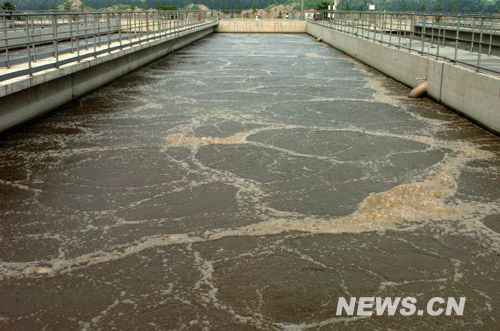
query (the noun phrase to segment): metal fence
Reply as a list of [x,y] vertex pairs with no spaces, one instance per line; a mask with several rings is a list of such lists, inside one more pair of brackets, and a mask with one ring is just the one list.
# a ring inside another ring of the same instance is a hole
[[[259,19],[253,11],[241,12],[195,11],[165,11],[149,10],[145,11],[64,12],[0,12],[0,81],[40,71],[108,53],[141,43],[149,43],[215,22],[221,19]],[[308,22],[317,24],[362,38],[406,49],[411,52],[428,55],[473,67],[478,70],[500,74],[500,17],[399,13],[365,12],[339,12],[323,11],[315,14]],[[301,16],[284,14],[283,19],[300,19]]]
[[335,30],[366,39],[406,49],[411,52],[424,54],[473,67],[478,71],[482,71],[500,74],[500,17],[449,15],[432,14],[432,15],[408,13],[358,12],[340,12],[322,11],[310,22],[331,28]]
[[218,21],[218,11],[160,11],[152,10],[150,11],[117,11],[95,12],[0,12],[0,81],[52,68],[56,68],[68,63],[81,61],[86,58],[95,57],[137,44],[148,43],[175,35]]
[[288,10],[281,12],[268,12],[260,10],[258,11],[248,10],[238,11],[232,10],[234,11],[220,11],[220,19],[229,20],[284,20],[298,20],[302,19],[300,11],[294,10]]

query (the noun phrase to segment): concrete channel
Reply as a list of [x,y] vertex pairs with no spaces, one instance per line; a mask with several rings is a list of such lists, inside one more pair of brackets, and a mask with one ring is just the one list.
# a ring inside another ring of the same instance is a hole
[[0,84],[0,131],[4,130],[37,116],[80,96],[121,76],[215,31],[222,33],[308,33],[410,87],[414,87],[422,80],[428,81],[428,95],[436,101],[440,102],[462,114],[477,123],[498,134],[500,130],[500,79],[497,75],[480,73],[462,66],[429,57],[410,53],[404,50],[339,32],[311,21],[281,20],[250,20],[221,20],[217,23],[184,33],[181,37],[171,37],[167,39],[161,39],[151,46],[136,46],[123,51],[104,55],[92,60],[72,64],[38,74],[10,80]]
[[[233,34],[213,33],[73,101],[42,118],[0,135],[0,330],[285,330],[500,330],[499,278],[500,139],[430,99],[407,99],[408,87],[307,34]],[[464,316],[393,315],[353,317],[335,315],[338,297],[415,297],[423,310],[430,298],[466,297]],[[130,62],[154,53],[149,50],[129,55]],[[185,44],[197,35],[186,36]]]

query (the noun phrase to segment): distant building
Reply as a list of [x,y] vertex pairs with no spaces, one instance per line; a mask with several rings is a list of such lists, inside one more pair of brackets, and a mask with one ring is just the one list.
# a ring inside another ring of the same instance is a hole
[[304,10],[304,15],[306,20],[314,20],[317,15],[318,11],[316,10],[306,10],[305,12]]

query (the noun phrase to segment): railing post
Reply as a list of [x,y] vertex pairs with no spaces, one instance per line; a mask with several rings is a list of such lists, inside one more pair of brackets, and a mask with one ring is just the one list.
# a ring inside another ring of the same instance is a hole
[[85,37],[85,49],[88,50],[88,27],[87,18],[87,14],[84,14],[84,21]]
[[171,12],[169,10],[168,15],[168,21],[169,23],[168,34],[169,36],[172,32],[172,26],[173,16]]
[[163,13],[161,12],[157,12],[158,26],[158,37],[161,38],[163,30],[163,22],[162,17],[163,19]]
[[134,10],[133,15],[133,20],[134,22],[133,27],[134,25],[133,33],[135,38],[137,38],[137,23],[136,14]]
[[460,25],[461,18],[460,15],[457,17],[456,30],[457,28],[456,33],[455,45],[454,54],[454,59],[455,63],[457,61],[458,45],[459,41]]
[[54,39],[53,43],[54,47],[55,65],[56,68],[58,68],[59,64],[58,65],[59,60],[58,47],[58,25],[57,19],[58,20],[57,14],[55,14],[51,17],[53,17],[53,29]]
[[100,14],[94,14],[93,17],[93,28],[94,34],[93,38],[94,40],[93,44],[94,52],[94,58],[97,58],[97,49],[96,51],[98,39],[97,38],[97,34],[100,32],[98,31],[99,25],[99,19],[98,15]]
[[364,22],[364,14],[360,13],[361,23],[361,38],[364,38],[365,33],[364,30],[365,27]]
[[473,19],[472,24],[472,32],[471,43],[470,52],[474,51],[473,50],[474,45],[475,31],[475,19],[473,16],[472,21]]
[[360,29],[360,35],[362,39],[364,35],[363,28],[363,14],[359,13],[359,20],[358,25]]
[[77,45],[77,52],[78,62],[80,62],[80,36],[79,19],[80,19],[79,15],[76,15],[77,34],[77,39],[76,37]]
[[367,40],[370,40],[370,35],[373,31],[372,30],[372,18],[373,14],[369,12],[368,11],[366,15],[367,17],[366,23],[367,29]]
[[386,32],[386,15],[384,12],[382,15],[382,29],[381,38],[380,42],[383,43],[384,41],[385,36]]
[[436,39],[437,39],[436,59],[438,59],[440,54],[440,39],[442,28],[442,17],[441,17],[438,22],[438,34]]
[[[341,24],[341,28],[342,32],[347,33],[349,33],[348,22],[348,18],[346,13],[339,13],[340,15]],[[334,15],[334,12],[332,12],[331,15],[332,17],[336,17]]]
[[157,31],[156,29],[157,34],[157,38],[161,39],[162,35],[162,27],[161,12],[158,10],[156,13],[157,27]]
[[425,45],[425,41],[426,25],[427,16],[425,14],[423,17],[423,21],[421,31],[421,54],[424,54]]
[[[35,62],[37,61],[36,56],[36,41],[34,39],[34,35],[32,37],[33,44],[32,42],[33,46],[32,52],[33,50],[32,58],[33,62]],[[35,29],[35,19],[34,16],[31,20],[31,28],[34,34]]]
[[7,22],[7,17],[4,13],[3,18],[3,31],[5,43],[6,61],[6,67],[9,68],[10,68],[9,48],[8,41]]
[[483,41],[484,20],[484,17],[481,17],[480,35],[479,44],[478,54],[477,63],[477,70],[478,72],[481,64],[482,45]]
[[74,51],[74,46],[73,29],[73,21],[71,13],[69,18],[70,34],[70,52],[73,53]]
[[162,18],[162,13],[159,11],[156,12],[157,20],[157,26],[158,38],[161,38],[162,32],[162,23],[163,25]]
[[413,40],[414,38],[415,28],[415,14],[413,13],[411,15],[410,26],[411,32],[410,37],[409,48],[410,53],[412,49]]
[[25,22],[26,34],[27,52],[27,56],[29,72],[29,75],[32,76],[32,66],[31,51],[31,47],[29,29],[29,16],[25,16]]
[[171,26],[170,12],[168,11],[164,13],[164,37],[166,37],[169,35]]
[[142,15],[144,14],[142,12],[138,12],[137,14],[136,12],[136,26],[135,30],[137,31],[137,37],[139,41],[142,39],[143,19]]
[[[340,30],[341,32],[345,32],[345,20],[344,13],[339,13],[338,15],[338,19],[335,17],[333,12],[328,12],[329,17],[327,19],[335,25],[341,25],[335,30]],[[337,21],[337,23],[334,22]]]
[[172,12],[171,13],[170,11],[166,12],[166,16],[167,15],[165,19],[167,20],[165,26],[165,36],[169,36],[171,34],[172,30]]
[[149,43],[150,28],[149,30],[149,14],[150,14],[148,10],[146,13],[146,39]]
[[127,18],[126,21],[126,35],[128,38],[128,42],[130,45],[131,39],[132,30],[131,27],[131,17],[130,13],[127,13],[125,14]]
[[370,36],[370,13],[366,13],[365,16],[365,24],[366,35],[366,39],[369,40]]
[[402,26],[401,17],[402,17],[401,14],[398,14],[398,47],[401,47],[401,28],[402,30],[401,24]]
[[[348,33],[349,34],[353,34],[351,30],[350,18],[349,13],[336,13],[342,15],[340,16],[343,17],[344,27],[344,32]],[[332,17],[332,20],[335,20],[337,14],[334,12],[331,13]]]
[[447,17],[443,17],[442,32],[443,32],[442,37],[442,45],[444,48],[446,40],[447,25],[446,23]]
[[431,46],[432,46],[434,42],[434,30],[435,28],[434,23],[432,23],[431,28],[431,42],[430,40]]
[[122,48],[122,15],[121,11],[118,15],[118,23],[119,39],[119,43],[120,51]]
[[492,41],[493,33],[491,30],[490,33],[489,44],[488,51],[488,55],[491,56],[492,45]]
[[107,43],[108,53],[111,53],[111,34],[110,13],[108,12],[106,13],[107,31]]
[[393,14],[390,14],[390,20],[389,25],[390,23],[389,34],[389,45],[393,44],[392,43],[392,37],[393,21]]
[[352,24],[352,20],[350,14],[345,14],[346,28],[347,33],[351,35],[353,34]]
[[402,30],[403,38],[406,39],[407,29],[407,16],[406,14],[402,17],[404,18],[404,22],[403,24],[404,28]]
[[359,37],[359,18],[357,17],[355,22],[356,26],[356,36]]
[[156,31],[155,14],[157,12],[152,12],[151,15],[152,24],[153,40],[156,39]]

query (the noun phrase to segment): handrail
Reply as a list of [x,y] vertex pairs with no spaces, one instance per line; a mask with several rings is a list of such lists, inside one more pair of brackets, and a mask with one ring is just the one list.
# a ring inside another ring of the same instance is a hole
[[198,28],[215,22],[219,19],[217,11],[205,11],[183,10],[171,11],[150,10],[120,11],[36,12],[29,13],[23,12],[0,13],[0,82],[24,75],[32,75],[36,72],[74,62],[80,62],[84,59],[119,50],[139,44],[152,42],[173,36],[178,36],[186,31]]
[[361,38],[407,50],[416,53],[429,56],[474,68],[477,71],[500,74],[500,16],[452,15],[413,13],[365,12],[319,11],[310,22]]

